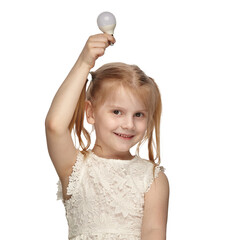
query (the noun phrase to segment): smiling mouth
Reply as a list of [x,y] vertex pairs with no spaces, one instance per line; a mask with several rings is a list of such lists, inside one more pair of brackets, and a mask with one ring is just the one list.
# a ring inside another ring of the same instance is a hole
[[130,139],[135,136],[133,135],[128,135],[115,133],[114,134],[124,139]]

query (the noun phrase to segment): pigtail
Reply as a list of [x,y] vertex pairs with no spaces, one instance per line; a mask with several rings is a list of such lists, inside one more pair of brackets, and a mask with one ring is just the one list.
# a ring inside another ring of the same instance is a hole
[[[74,129],[75,134],[78,138],[78,143],[79,141],[80,146],[83,150],[81,152],[84,156],[87,154],[87,150],[91,144],[91,140],[90,136],[88,132],[84,127],[85,106],[86,92],[86,87],[88,80],[89,79],[87,79],[84,85],[78,101],[74,112],[73,117],[68,127],[70,132]],[[81,132],[84,135],[87,141],[87,145],[86,147],[81,136]]]
[[[161,95],[158,87],[154,80],[150,77],[148,77],[152,83],[154,87],[155,102],[154,105],[155,111],[153,114],[152,124],[149,125],[152,126],[149,132],[148,141],[148,148],[149,160],[155,165],[153,169],[153,177],[155,174],[155,168],[156,166],[160,166],[161,161],[160,152],[160,123],[162,111],[162,106]],[[155,147],[156,153],[156,158],[154,158],[153,153],[153,146]],[[155,143],[153,140],[153,129],[155,129]],[[159,162],[155,163],[155,161],[157,158]]]

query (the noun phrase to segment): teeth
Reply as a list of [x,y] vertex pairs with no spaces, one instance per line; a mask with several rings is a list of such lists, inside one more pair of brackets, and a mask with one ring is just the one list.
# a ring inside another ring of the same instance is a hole
[[117,135],[124,137],[132,137],[130,136],[118,134]]

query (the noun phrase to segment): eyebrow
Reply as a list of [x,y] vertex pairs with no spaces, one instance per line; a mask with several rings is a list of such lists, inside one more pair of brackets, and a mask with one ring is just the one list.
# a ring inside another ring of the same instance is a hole
[[[126,110],[125,108],[119,106],[113,105],[108,105],[108,107],[121,109]],[[140,112],[140,111],[144,112],[148,112],[147,109],[141,109],[143,110],[138,110],[135,112]]]

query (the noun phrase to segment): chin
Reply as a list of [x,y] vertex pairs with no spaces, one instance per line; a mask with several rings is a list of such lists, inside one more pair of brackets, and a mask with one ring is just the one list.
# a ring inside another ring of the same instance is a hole
[[116,148],[114,148],[116,152],[125,153],[125,152],[129,152],[132,146],[129,148],[130,147],[123,148],[125,147],[119,147],[119,146]]

